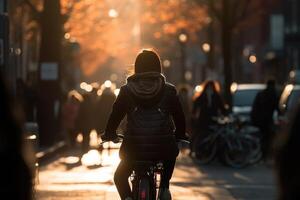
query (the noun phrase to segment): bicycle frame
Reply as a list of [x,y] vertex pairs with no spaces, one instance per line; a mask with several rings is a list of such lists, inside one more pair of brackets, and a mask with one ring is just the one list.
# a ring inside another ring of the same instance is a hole
[[158,179],[158,176],[162,174],[161,173],[163,169],[163,164],[160,162],[138,161],[137,161],[134,168],[133,172],[131,176],[132,189],[133,197],[134,200],[154,200],[158,198],[158,191],[160,187],[160,179]]

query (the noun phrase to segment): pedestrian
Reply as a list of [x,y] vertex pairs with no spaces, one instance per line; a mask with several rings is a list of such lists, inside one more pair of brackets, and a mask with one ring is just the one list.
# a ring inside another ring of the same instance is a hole
[[300,144],[300,134],[299,136],[300,128],[300,107],[298,107],[293,118],[289,124],[289,126],[286,132],[281,133],[278,137],[276,141],[276,157],[275,155],[276,170],[279,182],[279,200],[300,200],[300,190],[299,192],[300,185],[300,162],[298,158],[299,154],[298,155]]
[[83,155],[89,151],[90,143],[90,134],[92,130],[96,129],[96,125],[97,113],[97,100],[98,98],[97,93],[98,89],[93,87],[91,92],[86,92],[88,93],[83,94],[83,100],[80,105],[78,113],[77,122],[77,130],[82,133],[83,138],[82,143],[82,155]]
[[37,95],[34,83],[33,77],[29,75],[27,81],[26,80],[25,93],[25,107],[26,121],[30,122],[34,122],[37,120],[36,117],[37,96]]
[[120,155],[121,161],[115,173],[114,180],[120,196],[122,200],[132,200],[132,193],[128,181],[128,179],[133,170],[133,165],[135,160],[163,161],[164,167],[161,179],[162,194],[162,199],[171,199],[171,195],[169,189],[169,183],[174,169],[176,158],[179,152],[175,139],[185,139],[185,120],[183,110],[178,97],[175,87],[167,82],[162,74],[162,70],[160,58],[156,52],[152,50],[144,50],[137,55],[134,67],[134,74],[127,79],[127,83],[122,87],[113,107],[106,129],[103,140],[114,141],[117,137],[116,130],[122,119],[127,115],[127,129],[120,150]]
[[276,110],[279,111],[279,97],[276,90],[276,84],[274,80],[268,80],[266,85],[267,85],[266,89],[258,93],[256,97],[255,98],[252,108],[251,114],[251,118],[252,124],[256,126],[260,129],[261,137],[261,142],[263,157],[266,161],[268,158],[271,150],[271,146],[274,136],[275,131],[274,130],[274,122],[273,115]]
[[190,124],[191,110],[191,101],[189,95],[189,87],[187,86],[183,86],[178,89],[178,95],[181,105],[182,105],[185,116],[185,121],[187,126],[186,128],[188,133],[190,133]]
[[209,127],[215,123],[216,122],[212,119],[221,115],[225,115],[226,113],[225,105],[221,96],[219,84],[215,81],[210,80],[203,83],[203,89],[200,95],[194,100],[192,114],[193,137],[194,139],[199,136],[205,136],[205,135],[208,131]]
[[77,92],[77,91],[73,90],[69,92],[67,100],[63,106],[62,111],[63,124],[63,128],[65,132],[67,137],[66,138],[68,143],[70,147],[74,147],[76,143],[76,138],[78,133],[76,129],[76,121],[77,121],[80,104],[83,100],[82,96]]
[[33,189],[32,176],[31,171],[28,165],[23,156],[24,146],[24,136],[20,122],[20,118],[22,111],[17,109],[12,98],[10,96],[6,88],[4,83],[0,77],[0,146],[0,158],[1,162],[0,169],[1,173],[0,186],[0,191],[1,199],[26,200],[31,200],[33,196]]
[[98,108],[97,114],[98,112],[97,121],[97,127],[98,125],[97,132],[101,135],[104,131],[108,121],[108,119],[112,110],[113,105],[116,99],[116,97],[114,93],[112,92],[111,88],[105,88],[102,93],[98,101]]

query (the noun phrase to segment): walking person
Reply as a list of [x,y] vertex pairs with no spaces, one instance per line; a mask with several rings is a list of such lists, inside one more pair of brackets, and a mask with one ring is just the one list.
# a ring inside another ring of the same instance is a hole
[[251,115],[251,119],[252,123],[260,129],[261,135],[261,142],[263,157],[266,161],[268,159],[271,148],[271,146],[274,136],[274,122],[273,115],[276,110],[279,111],[278,105],[279,103],[279,97],[276,90],[276,84],[274,80],[268,80],[266,89],[258,93],[254,101],[252,108]]
[[78,112],[77,123],[77,130],[82,133],[83,138],[82,143],[82,155],[88,152],[90,147],[90,134],[92,130],[96,129],[97,125],[96,124],[97,114],[98,116],[97,109],[97,100],[98,98],[97,93],[97,89],[93,87],[92,91],[87,93],[83,95],[83,100],[81,104]]
[[[132,193],[129,184],[128,179],[133,170],[133,164],[135,160],[152,161],[163,161],[164,167],[161,178],[162,198],[167,199],[171,199],[171,195],[169,189],[169,182],[172,176],[175,164],[176,158],[179,152],[176,142],[177,139],[185,139],[185,120],[183,110],[178,97],[176,90],[174,86],[166,82],[165,78],[162,74],[161,62],[157,53],[152,50],[144,50],[137,56],[134,67],[135,73],[127,79],[127,84],[122,87],[113,107],[106,129],[103,140],[114,141],[117,137],[116,130],[122,119],[126,116],[128,121],[127,128],[120,151],[120,155],[121,161],[115,173],[114,179],[117,189],[122,200],[132,200]],[[154,115],[148,116],[144,110],[147,109],[153,110]],[[166,121],[162,121],[162,116],[165,116]],[[172,118],[176,128],[175,130],[173,125]],[[135,123],[138,118],[139,123]]]
[[184,114],[185,115],[186,127],[188,133],[191,134],[190,120],[191,116],[191,105],[192,101],[190,100],[191,98],[189,96],[189,88],[186,86],[182,86],[182,87],[178,89],[178,96],[181,104],[183,108]]
[[98,112],[97,121],[97,131],[99,134],[103,133],[107,124],[110,114],[112,110],[113,105],[116,99],[116,97],[114,93],[112,92],[111,88],[105,88],[102,93],[97,103],[97,114]]
[[204,137],[207,133],[209,129],[209,127],[215,123],[214,119],[212,118],[227,114],[226,113],[226,111],[224,103],[221,96],[219,87],[217,82],[211,80],[207,81],[203,84],[203,90],[199,97],[196,98],[193,104],[192,117],[193,130],[192,143],[196,137]]
[[80,104],[83,100],[82,96],[76,91],[73,90],[69,92],[67,101],[65,103],[63,106],[62,114],[63,120],[63,128],[66,134],[68,143],[71,148],[72,148],[75,146],[76,142],[76,137],[78,133],[76,129],[76,121],[78,117],[78,113],[80,105]]

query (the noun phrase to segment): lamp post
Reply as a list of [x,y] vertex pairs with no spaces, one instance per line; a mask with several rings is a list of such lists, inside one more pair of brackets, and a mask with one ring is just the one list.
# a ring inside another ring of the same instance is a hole
[[185,76],[186,66],[186,43],[188,39],[188,38],[187,34],[183,33],[181,33],[178,37],[180,45],[181,64],[181,82],[184,83],[186,82]]

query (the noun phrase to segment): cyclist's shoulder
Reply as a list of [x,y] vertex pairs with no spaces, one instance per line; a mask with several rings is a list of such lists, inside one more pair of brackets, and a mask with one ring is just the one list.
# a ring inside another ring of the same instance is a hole
[[119,95],[125,96],[129,96],[131,93],[129,88],[127,84],[125,84],[121,86],[120,89]]
[[165,87],[165,94],[172,95],[177,95],[177,92],[176,88],[173,84],[166,82]]

